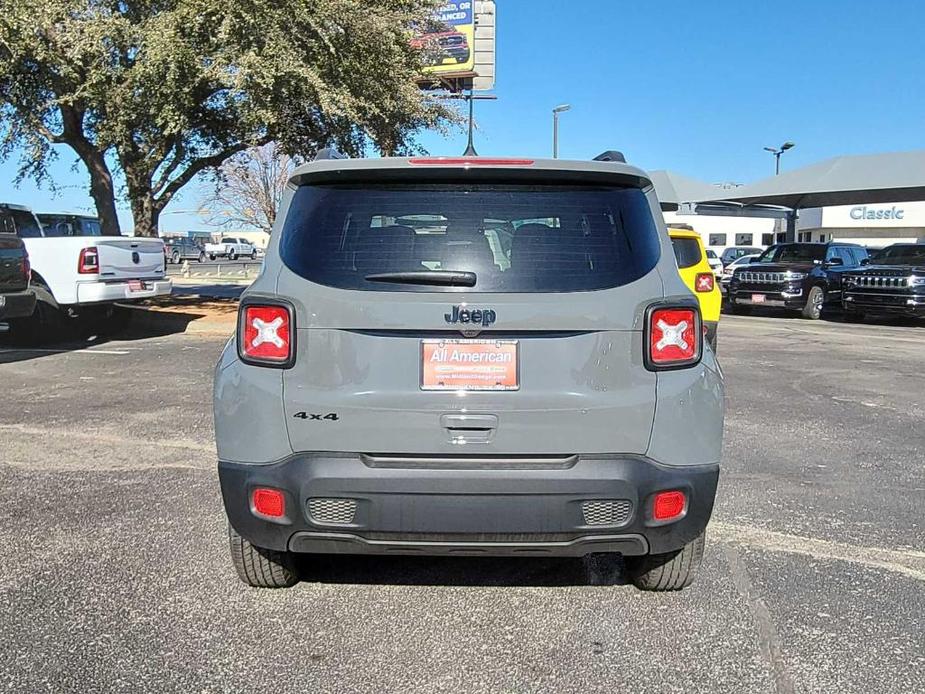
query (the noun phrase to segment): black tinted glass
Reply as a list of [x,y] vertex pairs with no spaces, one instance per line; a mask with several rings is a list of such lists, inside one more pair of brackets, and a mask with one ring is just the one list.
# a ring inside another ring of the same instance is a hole
[[699,244],[696,239],[690,238],[673,238],[671,239],[676,260],[679,268],[684,268],[691,267],[699,263],[702,257]]
[[[659,240],[646,197],[639,189],[528,185],[468,184],[303,186],[296,192],[284,225],[280,248],[283,262],[300,276],[318,283],[341,288],[386,291],[564,292],[612,288],[635,280],[652,270],[659,257]],[[370,274],[428,272],[475,272],[475,287],[371,281]]]
[[791,262],[806,262],[821,261],[825,260],[827,247],[825,245],[809,244],[784,244],[773,246],[763,253],[758,260],[759,263]]
[[879,253],[876,259],[878,263],[884,264],[909,265],[918,265],[925,264],[925,244],[911,244],[909,245],[897,245],[888,247]]

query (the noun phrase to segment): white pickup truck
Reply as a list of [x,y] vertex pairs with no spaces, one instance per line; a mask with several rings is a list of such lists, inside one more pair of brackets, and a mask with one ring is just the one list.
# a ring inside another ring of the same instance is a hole
[[[32,286],[36,293],[38,318],[43,322],[52,314],[63,314],[72,318],[85,314],[111,312],[115,302],[133,301],[171,294],[172,282],[166,275],[163,241],[157,239],[94,235],[65,235],[61,228],[43,228],[29,208],[17,205],[0,204],[0,225],[5,230],[13,232],[22,239],[29,255],[32,271]],[[79,230],[69,226],[70,233],[80,234]]]
[[212,261],[218,258],[227,258],[230,260],[235,260],[240,257],[247,257],[254,261],[257,257],[257,250],[255,246],[244,238],[228,237],[223,237],[219,243],[207,243],[204,248],[205,252]]

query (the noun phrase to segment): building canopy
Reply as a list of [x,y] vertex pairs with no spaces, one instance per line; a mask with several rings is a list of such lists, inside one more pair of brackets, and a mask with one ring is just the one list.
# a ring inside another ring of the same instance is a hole
[[904,152],[837,157],[762,180],[749,185],[720,191],[715,188],[705,196],[680,202],[729,202],[744,206],[757,205],[779,206],[794,209],[870,203],[899,202],[925,200],[925,151]]

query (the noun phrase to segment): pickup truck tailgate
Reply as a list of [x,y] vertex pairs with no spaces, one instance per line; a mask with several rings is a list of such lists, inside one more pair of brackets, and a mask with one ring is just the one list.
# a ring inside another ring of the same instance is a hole
[[165,259],[162,241],[155,239],[121,238],[104,238],[94,242],[98,249],[100,270],[99,279],[106,281],[125,279],[146,279],[163,277]]

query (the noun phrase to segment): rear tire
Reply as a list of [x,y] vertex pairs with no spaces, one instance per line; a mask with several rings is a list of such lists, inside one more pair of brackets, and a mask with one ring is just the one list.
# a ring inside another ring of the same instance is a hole
[[232,561],[239,578],[249,586],[263,588],[288,588],[298,583],[298,577],[292,565],[292,558],[288,553],[256,547],[242,537],[229,525],[228,529]]
[[625,562],[630,581],[639,589],[646,591],[674,591],[683,589],[692,583],[701,564],[705,542],[705,534],[702,534],[679,550],[663,554],[653,554],[640,557],[626,557]]
[[822,309],[824,301],[824,293],[823,288],[817,285],[812,287],[808,294],[806,303],[801,312],[802,318],[813,320],[817,320],[821,318]]
[[257,254],[256,250],[251,253],[250,258],[253,262],[254,261],[257,259]]
[[205,253],[203,252],[201,252],[198,257],[198,262],[201,263],[205,262]]
[[231,252],[229,255],[229,260],[231,261],[235,261],[237,258],[237,256],[235,252]]
[[172,255],[172,263],[175,264],[179,264],[181,257],[179,251],[175,251]]
[[216,257],[214,254],[209,254],[209,259],[213,261],[217,258]]

